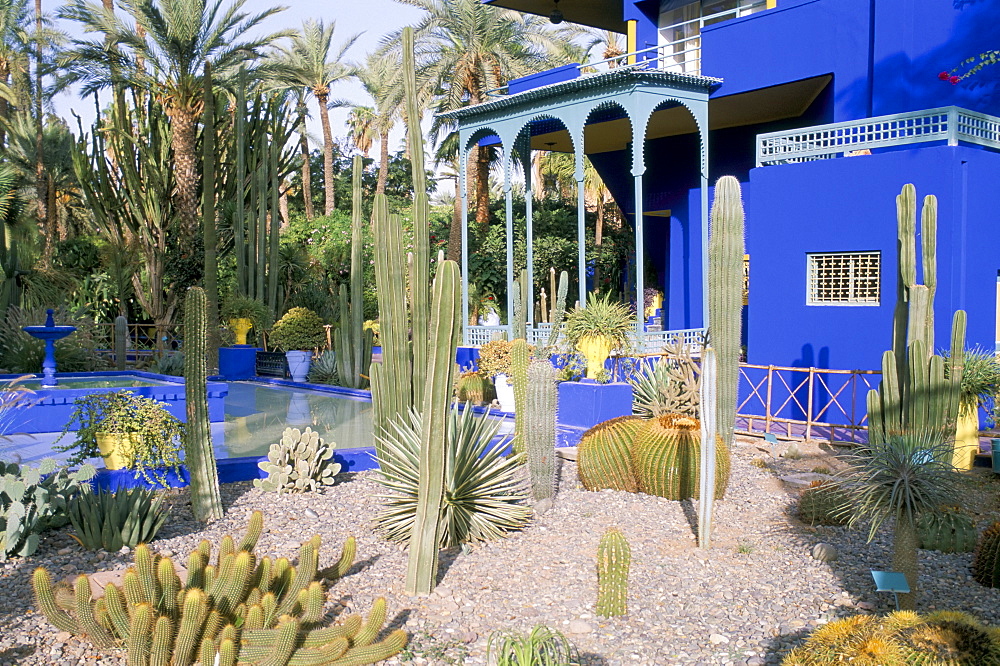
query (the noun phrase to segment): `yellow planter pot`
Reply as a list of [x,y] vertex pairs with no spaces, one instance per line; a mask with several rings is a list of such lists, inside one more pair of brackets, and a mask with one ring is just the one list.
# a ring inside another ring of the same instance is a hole
[[584,336],[577,343],[576,347],[583,354],[587,361],[587,370],[586,377],[589,379],[597,379],[598,375],[603,371],[605,362],[610,354],[612,347],[612,343],[610,339],[604,336],[597,335],[595,336]]
[[976,401],[969,402],[961,401],[956,428],[956,434],[952,464],[959,470],[971,470],[974,464],[975,458],[979,450],[979,431],[978,408]]
[[131,461],[130,452],[134,450],[139,436],[137,433],[96,433],[96,439],[99,450],[108,470],[116,470],[126,468]]
[[252,321],[248,318],[236,318],[230,320],[229,324],[235,335],[237,345],[247,345],[247,335],[252,327]]

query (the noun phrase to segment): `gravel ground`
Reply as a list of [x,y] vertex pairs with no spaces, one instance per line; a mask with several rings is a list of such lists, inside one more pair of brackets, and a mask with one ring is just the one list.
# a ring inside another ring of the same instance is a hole
[[[697,549],[693,529],[696,506],[643,495],[609,491],[592,493],[581,490],[574,462],[562,462],[560,492],[553,508],[536,519],[526,530],[501,541],[443,554],[439,587],[429,598],[410,598],[403,593],[406,553],[372,533],[370,523],[379,505],[371,472],[356,474],[320,495],[280,496],[259,491],[246,482],[222,487],[227,516],[205,528],[192,520],[184,491],[172,496],[173,514],[153,545],[160,553],[184,556],[204,537],[216,543],[223,533],[241,534],[250,511],[262,509],[267,520],[257,553],[293,557],[301,541],[316,532],[323,536],[322,567],[333,562],[346,535],[358,538],[358,564],[330,590],[332,611],[367,611],[376,597],[386,595],[392,624],[409,630],[412,640],[405,653],[385,664],[485,664],[486,637],[497,628],[526,630],[540,622],[564,631],[578,649],[583,665],[775,664],[814,627],[844,614],[890,611],[892,597],[874,592],[869,570],[889,567],[890,543],[886,532],[867,544],[865,531],[807,527],[788,514],[794,496],[775,475],[837,464],[826,451],[807,445],[800,460],[770,459],[755,439],[737,441],[729,492],[717,505],[713,549]],[[65,529],[48,534],[35,556],[0,563],[0,664],[125,664],[120,655],[100,654],[86,642],[54,629],[33,608],[29,573],[41,564],[62,576],[121,568],[131,562],[128,554],[83,551]],[[970,556],[921,551],[922,610],[945,608],[965,610],[1000,626],[1000,590],[984,589],[970,579]],[[596,546],[603,531],[613,525],[625,532],[632,549],[628,616],[609,620],[594,616]],[[968,506],[978,511],[979,528],[1000,517],[1000,482],[984,469],[973,473]],[[818,541],[834,545],[841,556],[832,563],[819,563],[809,553]],[[765,468],[750,464],[755,457],[767,460]]]

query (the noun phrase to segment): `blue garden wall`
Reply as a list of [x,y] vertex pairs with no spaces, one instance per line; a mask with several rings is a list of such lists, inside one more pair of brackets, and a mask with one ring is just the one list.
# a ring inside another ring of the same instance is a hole
[[[882,352],[889,347],[896,286],[896,224],[895,197],[906,182],[915,183],[919,200],[929,193],[939,197],[938,260],[938,287],[936,299],[936,344],[948,344],[951,314],[959,307],[968,311],[968,343],[993,348],[995,337],[995,288],[1000,259],[994,249],[1000,245],[1000,192],[995,183],[1000,167],[999,154],[969,148],[941,146],[928,148],[754,169],[744,193],[747,216],[747,243],[750,256],[750,299],[748,359],[751,363],[848,369],[878,369]],[[806,252],[881,251],[880,306],[806,306]]]

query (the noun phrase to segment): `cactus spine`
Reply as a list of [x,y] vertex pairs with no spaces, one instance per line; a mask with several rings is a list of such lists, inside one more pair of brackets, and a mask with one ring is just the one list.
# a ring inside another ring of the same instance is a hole
[[524,453],[524,437],[527,402],[528,378],[528,368],[530,356],[526,339],[518,338],[513,341],[511,348],[511,378],[515,401],[515,434],[513,442],[513,449],[515,453]]
[[513,292],[513,312],[511,325],[512,337],[515,339],[522,338],[527,339],[527,322],[529,302],[528,277],[526,268],[522,270],[518,279],[512,286]]
[[923,284],[917,283],[916,222],[916,192],[912,184],[906,184],[897,198],[898,261],[897,300],[893,322],[893,350],[884,352],[882,360],[883,379],[878,389],[868,392],[869,437],[876,441],[887,441],[892,435],[916,431],[934,432],[953,440],[960,402],[960,386],[964,369],[966,313],[960,309],[955,312],[952,323],[950,358],[947,362],[949,375],[945,378],[945,359],[934,354],[933,299],[936,288],[936,250],[937,200],[932,194],[924,198],[921,214],[921,244]]
[[128,339],[127,320],[125,316],[120,315],[115,318],[114,333],[114,342],[116,369],[123,372],[126,368],[127,356],[127,345]]
[[599,543],[597,557],[598,589],[597,614],[604,617],[621,616],[627,614],[628,577],[631,558],[630,548],[624,534],[617,529],[611,528],[605,532]]
[[193,287],[188,290],[185,306],[185,358],[184,362],[185,392],[187,421],[183,436],[185,455],[185,463],[190,474],[190,493],[193,513],[197,520],[205,522],[223,517],[223,512],[216,465],[211,437],[207,400],[206,340],[207,336],[206,295],[201,288]]
[[631,448],[637,431],[641,428],[645,421],[641,417],[629,415],[620,417],[603,422],[586,431],[581,437],[578,447],[578,475],[585,488],[592,491],[610,489],[634,492],[639,491],[632,464]]
[[987,587],[1000,588],[1000,522],[995,522],[985,530],[980,539],[973,556],[972,569],[973,578],[980,584]]
[[715,497],[719,496],[715,487],[717,472],[716,449],[716,435],[721,433],[723,446],[730,447],[734,428],[739,371],[739,351],[741,340],[742,284],[742,267],[744,252],[744,216],[739,182],[734,177],[725,176],[717,180],[711,212],[711,232],[708,251],[708,311],[709,332],[708,344],[702,356],[701,399],[701,416],[700,497],[705,499],[699,503],[698,538],[699,548],[711,547],[711,528]]
[[533,360],[530,365],[527,374],[527,389],[523,443],[526,450],[532,495],[535,501],[553,497],[556,490],[556,454],[555,450],[557,411],[557,391],[553,366],[546,360]]

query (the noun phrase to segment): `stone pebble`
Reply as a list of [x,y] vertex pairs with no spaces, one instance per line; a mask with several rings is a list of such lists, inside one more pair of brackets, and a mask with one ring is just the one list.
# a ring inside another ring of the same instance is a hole
[[[224,534],[240,535],[252,510],[265,513],[265,529],[256,552],[295,558],[299,544],[314,533],[322,535],[321,568],[333,564],[347,535],[358,539],[357,562],[349,574],[330,588],[330,613],[366,613],[377,596],[387,597],[391,627],[404,627],[412,637],[408,649],[385,664],[485,664],[489,634],[498,630],[528,631],[538,623],[563,631],[578,650],[583,666],[730,664],[774,665],[813,629],[837,617],[864,612],[888,613],[892,597],[875,593],[869,570],[889,567],[892,535],[883,529],[868,544],[866,528],[807,527],[793,516],[794,493],[775,483],[773,472],[750,463],[761,455],[753,440],[739,440],[734,448],[732,476],[725,500],[717,501],[711,550],[696,547],[697,502],[674,502],[651,496],[611,491],[587,492],[578,484],[575,462],[561,461],[560,490],[552,506],[525,529],[502,540],[442,552],[437,591],[426,598],[405,595],[406,549],[382,539],[372,528],[382,490],[372,472],[344,475],[341,482],[319,494],[277,495],[256,489],[249,483],[228,484],[221,488],[227,515],[206,526],[193,521],[185,490],[170,492],[171,516],[152,546],[181,560],[204,538],[216,545]],[[60,577],[125,568],[131,563],[131,552],[82,551],[65,528],[48,533],[35,556],[0,563],[0,665],[71,664],[126,664],[122,651],[98,651],[87,641],[56,630],[34,608],[29,576],[36,566],[46,566]],[[980,587],[970,578],[971,555],[920,551],[923,593],[920,609],[960,609],[1000,626],[1000,591]],[[610,526],[624,531],[632,550],[628,616],[610,619],[595,616],[597,543]],[[832,562],[819,562],[810,554],[817,543],[830,544],[840,556]],[[997,514],[995,488],[983,488],[982,504]]]

